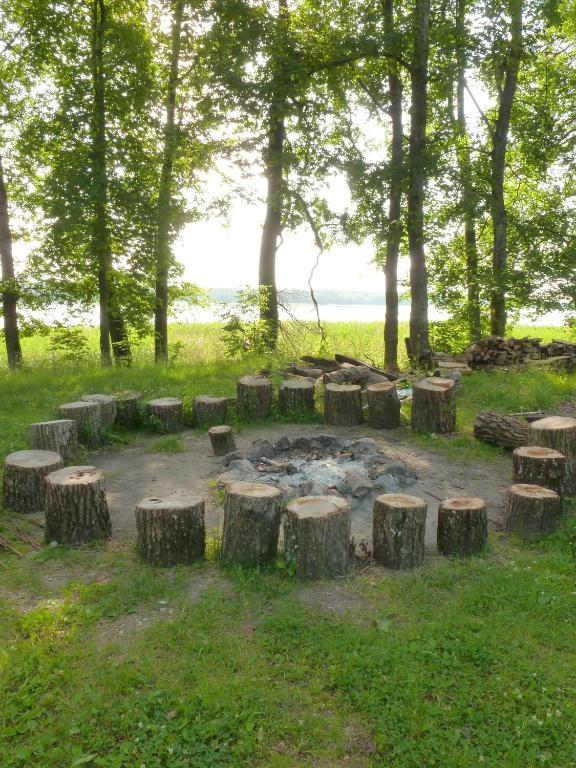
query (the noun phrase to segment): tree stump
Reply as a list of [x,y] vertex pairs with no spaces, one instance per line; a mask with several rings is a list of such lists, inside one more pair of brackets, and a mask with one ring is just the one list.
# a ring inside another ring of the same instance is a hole
[[288,563],[294,563],[297,577],[301,579],[319,579],[345,575],[348,569],[350,533],[350,505],[347,500],[334,496],[303,496],[290,502],[286,508],[283,527],[284,535],[284,553]]
[[182,400],[175,398],[162,398],[152,400],[148,402],[148,413],[151,424],[154,430],[161,433],[171,433],[180,431],[183,427],[183,404]]
[[103,472],[92,466],[73,466],[50,473],[46,479],[46,508],[45,539],[47,543],[54,542],[76,546],[89,543],[94,540],[111,538],[111,524],[105,492]]
[[286,380],[281,383],[279,390],[279,404],[281,413],[286,414],[311,414],[314,410],[315,387],[313,382],[304,380]]
[[116,423],[122,427],[131,428],[139,426],[142,422],[142,394],[139,392],[128,391],[116,393]]
[[530,444],[552,448],[563,454],[566,458],[564,492],[568,495],[576,495],[576,419],[568,417],[554,416],[538,420],[530,424]]
[[514,480],[519,483],[538,485],[553,490],[561,496],[564,492],[564,483],[566,467],[566,457],[561,453],[551,448],[536,446],[524,446],[515,449],[513,453],[513,464]]
[[477,414],[474,424],[474,435],[477,439],[485,442],[492,443],[508,448],[516,448],[529,443],[530,439],[529,425],[524,421],[512,416],[507,416],[496,412],[482,411]]
[[104,394],[91,394],[82,396],[82,401],[99,403],[101,407],[102,428],[106,430],[111,430],[115,423],[117,412],[117,405],[115,396]]
[[282,494],[278,488],[260,483],[236,482],[228,485],[225,491],[223,532],[221,552],[221,559],[226,564],[239,564],[244,567],[255,567],[271,563],[276,558],[279,533]]
[[425,527],[427,511],[427,505],[424,499],[402,494],[383,494],[374,499],[373,514],[373,555],[375,560],[385,566],[397,570],[414,568],[422,564],[424,557]]
[[527,484],[517,484],[510,487],[506,494],[505,515],[505,524],[507,530],[528,539],[551,533],[555,530],[558,519],[561,513],[561,498],[555,491],[535,485]]
[[215,456],[223,456],[236,450],[236,447],[231,427],[223,425],[212,427],[208,430],[208,433],[212,449]]
[[272,396],[272,385],[270,381],[264,377],[256,376],[244,376],[237,382],[237,411],[240,416],[248,418],[265,418],[270,416]]
[[400,403],[395,383],[390,382],[383,382],[370,385],[367,388],[368,414],[368,422],[371,427],[378,429],[394,429],[398,427],[400,423]]
[[64,404],[59,407],[59,413],[63,419],[71,419],[76,421],[78,437],[81,442],[88,447],[95,447],[101,444],[102,440],[102,427],[101,404],[96,402],[78,401]]
[[454,396],[454,388],[455,382],[451,379],[436,377],[429,377],[414,383],[413,391],[411,421],[413,430],[422,433],[449,434],[454,431],[456,420],[456,410]]
[[360,385],[346,384],[327,384],[325,388],[324,407],[324,423],[337,426],[353,426],[363,422],[361,391]]
[[196,427],[209,427],[226,423],[228,398],[224,397],[217,397],[206,395],[201,395],[195,398],[193,405],[193,422]]
[[152,565],[170,567],[181,564],[187,565],[204,556],[205,548],[205,503],[201,498],[185,497],[173,498],[147,498],[138,503],[135,511],[137,531],[137,549],[141,556]]
[[78,455],[78,434],[76,421],[69,419],[63,419],[44,422],[34,423],[28,426],[29,443],[33,449],[38,450],[52,451],[60,455],[65,462],[72,460]]
[[22,450],[8,455],[5,460],[3,482],[3,505],[8,508],[20,513],[33,513],[45,509],[45,479],[47,475],[62,467],[64,463],[62,457],[56,452],[44,450]]
[[488,535],[486,505],[483,499],[471,497],[459,497],[444,500],[440,504],[438,510],[438,518],[437,539],[438,551],[443,555],[469,556],[481,553],[486,545]]

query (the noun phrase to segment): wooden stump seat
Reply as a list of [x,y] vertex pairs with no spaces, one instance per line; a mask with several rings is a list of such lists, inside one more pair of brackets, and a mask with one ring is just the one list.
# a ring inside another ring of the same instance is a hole
[[200,395],[195,398],[193,405],[193,422],[195,427],[209,427],[217,425],[225,424],[226,421],[229,398],[206,395]]
[[361,392],[361,386],[353,384],[338,384],[330,383],[325,386],[324,407],[324,423],[336,426],[353,426],[362,423],[363,419]]
[[280,384],[279,393],[279,404],[281,413],[286,415],[295,414],[308,414],[314,412],[315,385],[312,381],[294,379],[284,381]]
[[80,442],[88,447],[96,447],[100,445],[102,441],[102,429],[103,429],[101,404],[98,402],[80,401],[66,403],[59,406],[59,412],[62,419],[66,419],[75,420],[77,427],[77,431]]
[[530,444],[532,445],[552,448],[566,457],[564,490],[567,495],[576,495],[576,419],[560,416],[551,416],[530,423]]
[[373,514],[373,554],[376,561],[389,568],[397,570],[414,568],[422,564],[424,557],[425,527],[427,511],[426,501],[418,497],[401,494],[383,494],[374,499]]
[[221,425],[212,427],[208,430],[208,434],[213,452],[215,456],[223,456],[236,450],[236,447],[231,426]]
[[156,431],[164,434],[177,432],[182,430],[183,426],[183,401],[177,398],[168,397],[150,400],[147,405],[148,413],[152,426]]
[[566,468],[566,457],[561,453],[551,448],[540,446],[522,446],[513,451],[513,464],[514,480],[518,483],[537,485],[553,490],[561,496],[564,492],[564,487]]
[[369,385],[367,389],[368,413],[368,422],[370,426],[376,429],[394,429],[398,427],[400,423],[400,403],[396,386],[393,382],[382,382]]
[[260,376],[244,376],[237,382],[237,396],[236,405],[238,414],[244,418],[254,418],[259,419],[266,418],[270,415],[272,399],[272,383],[267,378]]
[[102,471],[92,466],[72,466],[52,472],[46,479],[46,508],[45,539],[48,544],[53,541],[74,546],[86,544],[95,540],[110,538],[112,529],[105,492],[104,478]]
[[156,566],[170,567],[182,564],[187,565],[204,556],[205,548],[205,504],[202,499],[186,496],[161,499],[154,497],[142,500],[137,506],[135,512],[137,532],[137,549],[142,558]]
[[226,564],[238,564],[244,567],[255,567],[268,564],[276,558],[279,534],[282,493],[278,488],[260,483],[234,482],[226,486],[224,501],[224,516],[221,555],[222,562]]
[[561,497],[553,490],[530,484],[515,484],[508,489],[505,506],[505,524],[507,530],[527,539],[536,538],[553,532],[556,528],[561,512]]
[[112,429],[115,423],[117,412],[117,404],[115,396],[104,394],[89,394],[82,397],[82,401],[99,403],[101,407],[101,416],[103,429],[108,430]]
[[4,464],[3,487],[3,504],[8,508],[20,513],[31,513],[42,511],[45,507],[45,479],[47,475],[62,467],[64,463],[62,457],[54,451],[38,450],[23,450],[9,454],[6,458]]
[[428,377],[413,384],[413,392],[411,418],[412,428],[417,432],[421,433],[448,434],[454,431],[456,423],[456,410],[454,396],[454,390],[455,382],[451,379],[436,377]]
[[28,428],[28,437],[31,448],[37,450],[51,451],[60,455],[65,462],[75,459],[78,453],[78,433],[76,421],[71,419],[62,419],[30,424]]
[[457,497],[447,499],[441,502],[438,509],[437,543],[440,554],[447,555],[466,556],[480,554],[486,545],[488,534],[486,504],[483,499],[472,497]]

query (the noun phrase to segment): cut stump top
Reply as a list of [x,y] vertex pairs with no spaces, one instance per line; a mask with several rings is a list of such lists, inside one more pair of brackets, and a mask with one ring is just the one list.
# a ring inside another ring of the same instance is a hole
[[40,468],[53,465],[62,461],[62,457],[57,453],[52,451],[38,450],[21,450],[8,455],[5,460],[5,464],[30,469]]
[[280,497],[281,493],[280,489],[273,486],[262,483],[236,481],[227,485],[226,490],[229,495],[257,498],[273,498]]
[[67,425],[69,426],[76,423],[74,419],[61,419],[57,420],[53,420],[41,422],[36,422],[29,425],[30,428],[35,427],[46,426],[46,427],[54,425],[63,425],[61,426]]
[[350,509],[350,504],[346,499],[342,499],[336,496],[324,495],[306,496],[294,500],[287,505],[286,510],[300,519],[310,519],[327,518]]
[[240,378],[239,383],[246,386],[258,387],[261,386],[271,386],[271,382],[266,378],[262,376],[256,376],[248,375]]
[[83,396],[82,400],[87,402],[106,403],[111,403],[116,402],[116,397],[112,395],[106,394],[89,394]]
[[103,479],[103,471],[93,466],[72,466],[58,470],[48,475],[48,479],[52,485],[69,486],[88,485]]
[[367,391],[373,392],[382,391],[389,391],[396,388],[396,384],[393,382],[380,382],[372,384],[367,387]]
[[541,486],[529,484],[514,484],[509,488],[509,492],[514,495],[538,500],[539,499],[558,499],[559,495],[555,491]]
[[414,386],[420,389],[439,392],[448,390],[453,388],[455,384],[455,380],[439,377],[428,377],[416,382]]
[[59,406],[59,410],[82,410],[80,409],[89,410],[99,406],[99,402],[93,401],[82,400],[78,401],[66,403]]
[[281,383],[280,389],[314,389],[314,383],[310,381],[304,380],[299,380],[295,379],[293,380],[286,380]]
[[352,392],[361,391],[361,386],[354,384],[342,384],[330,383],[326,385],[326,390],[334,392]]
[[404,494],[384,494],[377,496],[375,501],[384,504],[389,507],[401,509],[411,508],[426,507],[427,505],[426,501],[422,498]]
[[155,407],[167,407],[179,405],[183,405],[183,401],[178,398],[168,397],[164,398],[154,399],[149,401],[149,405]]
[[530,425],[531,429],[536,430],[559,430],[576,429],[576,419],[569,417],[555,416],[551,416],[541,419],[539,419]]
[[546,459],[561,459],[565,458],[564,454],[551,448],[536,446],[522,446],[513,450],[513,454],[517,456]]
[[171,498],[162,498],[154,497],[146,498],[140,501],[137,506],[140,509],[144,509],[152,511],[174,511],[186,509],[202,503],[203,499],[198,496],[183,496]]
[[231,427],[226,425],[221,425],[217,426],[214,426],[208,429],[209,434],[221,434],[225,433],[230,432],[232,431]]
[[448,498],[441,502],[441,505],[444,510],[480,510],[485,508],[486,504],[484,500],[478,497],[456,497],[452,498]]

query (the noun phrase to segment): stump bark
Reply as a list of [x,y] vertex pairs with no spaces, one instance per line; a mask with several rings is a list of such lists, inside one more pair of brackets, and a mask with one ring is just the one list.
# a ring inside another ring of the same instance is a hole
[[64,463],[62,457],[56,452],[44,450],[23,450],[8,455],[5,459],[3,481],[3,505],[8,508],[20,513],[34,513],[44,509],[46,496],[45,485],[46,476],[62,467]]
[[389,382],[383,382],[381,383],[373,384],[367,387],[368,414],[368,422],[371,427],[378,429],[394,429],[398,427],[400,423],[400,403],[395,383]]
[[137,506],[135,512],[137,531],[137,549],[142,558],[156,566],[170,567],[182,564],[187,565],[203,557],[205,550],[205,504],[202,499],[190,497],[166,498],[149,498],[142,500]]
[[344,499],[334,496],[320,496],[301,497],[290,502],[286,508],[283,527],[284,537],[284,551],[287,562],[295,565],[296,576],[301,579],[319,579],[345,575],[348,571],[350,532],[350,503]]
[[411,419],[412,427],[418,433],[448,434],[454,431],[456,423],[456,407],[454,397],[454,388],[455,382],[451,379],[446,379],[438,377],[429,377],[414,383],[413,390]]
[[568,417],[554,416],[538,420],[530,424],[530,444],[540,446],[552,448],[564,455],[566,459],[564,492],[568,495],[576,495],[576,419]]
[[46,506],[45,539],[47,543],[54,541],[75,546],[89,543],[94,540],[111,538],[111,524],[105,492],[103,472],[92,466],[73,466],[50,473],[46,479]]
[[279,389],[279,401],[280,411],[284,414],[308,414],[314,412],[314,405],[315,387],[313,382],[304,380],[288,380],[282,382]]
[[487,411],[482,411],[477,414],[474,424],[474,435],[478,440],[499,445],[506,448],[515,448],[530,443],[530,438],[529,425],[524,421],[512,416],[507,416],[499,413]]
[[152,400],[148,402],[148,415],[153,428],[158,432],[165,434],[181,431],[183,427],[183,404],[182,400],[175,398],[161,398]]
[[236,450],[236,447],[231,427],[223,425],[212,427],[208,430],[208,433],[212,449],[215,456],[223,456]]
[[59,407],[59,413],[63,419],[72,419],[76,422],[79,441],[88,447],[95,447],[101,444],[102,440],[102,425],[101,404],[96,402],[78,401],[64,404]]
[[256,376],[244,376],[237,382],[237,399],[236,401],[237,411],[240,416],[247,418],[265,418],[270,415],[272,398],[272,385],[270,381],[264,377]]
[[361,390],[360,385],[344,384],[327,384],[325,388],[324,407],[324,423],[337,426],[353,426],[359,424],[363,421]]
[[566,466],[566,457],[561,453],[551,448],[536,446],[522,446],[513,451],[513,467],[514,479],[517,483],[537,485],[553,490],[561,496],[563,495]]
[[193,422],[196,427],[209,427],[224,424],[227,419],[228,398],[224,397],[217,397],[206,395],[201,395],[195,398],[193,405]]
[[72,460],[78,455],[78,433],[76,420],[68,419],[63,419],[30,424],[28,428],[29,443],[33,449],[38,450],[52,451],[60,455],[65,462]]
[[140,392],[127,391],[116,394],[116,423],[122,427],[131,428],[139,426],[142,422],[142,403],[143,397]]
[[402,494],[383,494],[374,499],[373,514],[373,554],[376,561],[389,568],[400,570],[414,568],[422,564],[424,557],[425,527],[427,511],[427,505],[424,499]]
[[90,394],[82,396],[82,400],[88,402],[99,403],[101,407],[101,416],[103,429],[108,430],[112,429],[115,423],[117,412],[117,405],[115,396],[104,394]]
[[507,493],[505,509],[505,524],[507,530],[528,539],[551,533],[555,530],[561,511],[561,498],[555,491],[535,485],[527,484],[517,484],[510,487]]
[[437,539],[438,551],[443,555],[469,556],[481,553],[486,545],[488,533],[486,505],[483,499],[472,497],[458,497],[445,500],[440,503],[438,510],[438,518]]
[[278,488],[259,483],[237,482],[229,484],[225,491],[223,532],[221,552],[221,559],[226,564],[239,564],[244,567],[255,567],[264,565],[274,561],[277,553],[281,508],[280,504],[282,495]]

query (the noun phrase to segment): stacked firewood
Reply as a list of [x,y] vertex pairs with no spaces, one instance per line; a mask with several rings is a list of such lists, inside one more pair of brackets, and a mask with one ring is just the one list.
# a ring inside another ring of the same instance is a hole
[[572,356],[576,356],[576,343],[574,343],[562,340],[554,340],[548,344],[542,345],[543,357],[555,357],[567,355]]
[[284,373],[293,376],[311,378],[315,380],[321,380],[325,384],[333,383],[342,384],[358,384],[365,387],[371,384],[387,381],[395,381],[401,378],[397,372],[384,370],[376,367],[365,361],[336,353],[334,359],[303,355],[302,359],[303,363],[290,363]]
[[540,359],[544,356],[540,339],[527,337],[520,339],[495,336],[489,336],[475,342],[464,350],[463,355],[470,367],[475,368],[494,366],[507,366],[522,363],[529,359]]

